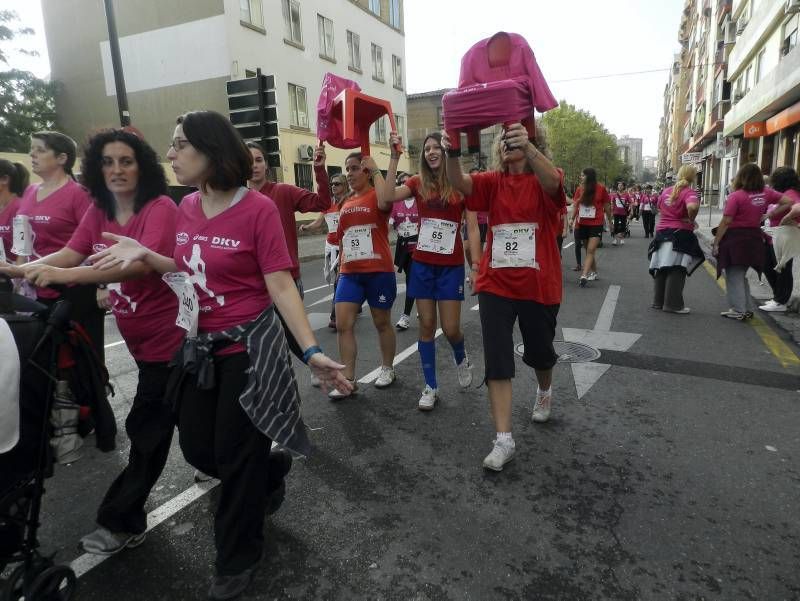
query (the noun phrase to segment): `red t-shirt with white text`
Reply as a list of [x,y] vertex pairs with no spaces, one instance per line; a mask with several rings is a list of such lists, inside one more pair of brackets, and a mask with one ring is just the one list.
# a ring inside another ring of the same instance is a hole
[[[340,248],[340,274],[384,272],[394,272],[393,260],[388,241],[388,222],[390,211],[383,211],[378,208],[376,190],[372,189],[359,196],[352,196],[344,202],[340,210],[339,226],[337,232]],[[365,227],[369,229],[372,248],[368,258],[363,258],[347,260],[353,253],[344,247],[345,243],[354,244],[358,243],[360,249],[367,243],[365,237],[354,237],[352,228],[357,228],[363,232]]]
[[460,228],[465,207],[464,197],[454,192],[448,201],[438,197],[427,199],[423,198],[422,183],[420,177],[416,175],[406,180],[405,184],[410,190],[416,199],[419,215],[421,233],[425,219],[435,219],[447,221],[455,224],[455,232],[453,249],[452,253],[446,254],[420,250],[418,245],[413,252],[413,260],[427,264],[449,266],[459,266],[464,264],[464,256],[463,243],[460,233]]
[[723,216],[733,218],[728,228],[760,228],[762,217],[766,212],[770,204],[776,204],[783,198],[784,194],[766,186],[762,191],[750,192],[741,189],[733,192],[727,197],[723,211]]
[[237,202],[218,215],[208,219],[202,209],[200,193],[196,192],[184,197],[178,209],[173,257],[179,270],[189,272],[196,289],[200,306],[199,332],[217,332],[252,321],[272,304],[263,275],[292,268],[292,262],[287,249],[279,214],[274,201],[251,189]]
[[13,244],[13,218],[17,213],[20,203],[20,198],[15,196],[0,212],[0,242],[3,246],[5,257],[8,262],[14,262],[17,256],[10,251]]
[[[487,172],[472,175],[473,190],[467,201],[467,209],[474,211],[488,211],[490,227],[487,234],[486,251],[482,257],[475,289],[479,292],[486,292],[512,299],[530,300],[547,305],[560,304],[562,296],[562,284],[561,263],[556,240],[562,229],[562,212],[566,204],[566,196],[561,184],[556,195],[551,197],[544,192],[537,176],[528,173],[513,175],[502,172]],[[515,267],[491,268],[494,237],[494,230],[501,225],[530,223],[535,224],[535,259],[538,267]]]
[[585,216],[581,218],[580,213],[581,206],[580,202],[582,197],[583,191],[582,187],[578,187],[573,198],[574,208],[577,213],[576,227],[594,227],[603,225],[605,218],[605,208],[607,204],[611,202],[607,189],[601,184],[595,184],[595,192],[591,208],[594,208],[594,217]]
[[[152,272],[142,277],[109,285],[112,308],[121,334],[132,356],[138,361],[165,362],[170,360],[181,343],[185,332],[175,324],[178,306],[177,298],[158,273]],[[159,254],[169,256],[174,248],[177,208],[172,199],[166,196],[161,196],[150,201],[121,226],[116,219],[110,221],[103,210],[94,205],[89,208],[66,247],[86,256],[102,251],[114,244],[113,240],[101,238],[104,231],[132,238]]]
[[[88,191],[73,180],[69,180],[66,184],[41,201],[37,201],[37,194],[40,184],[31,185],[24,192],[17,215],[28,215],[34,236],[33,246],[34,258],[40,258],[62,249],[67,244],[88,208],[92,204]],[[58,298],[59,294],[48,288],[37,288],[37,295],[43,298]]]

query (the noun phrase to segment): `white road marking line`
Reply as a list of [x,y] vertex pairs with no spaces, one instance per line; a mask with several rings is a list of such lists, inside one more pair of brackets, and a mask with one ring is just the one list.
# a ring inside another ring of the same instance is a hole
[[595,331],[603,331],[607,332],[611,330],[614,313],[618,302],[621,287],[617,285],[611,285],[608,289],[607,293],[599,313],[594,328]]
[[562,249],[566,249],[569,248],[575,244],[574,240],[573,242],[566,243],[562,248]]
[[[406,359],[417,351],[417,343],[414,343],[396,355],[393,362],[394,367]],[[376,380],[381,368],[378,367],[358,380],[358,383],[367,384]],[[443,332],[441,328],[436,330],[434,339],[439,337]]]
[[478,311],[479,309],[479,304],[477,304],[470,308],[471,311]]
[[313,292],[317,290],[331,286],[332,285],[327,283],[313,288],[307,289],[304,290],[304,293],[308,293]]
[[125,342],[124,340],[120,340],[115,342],[104,345],[104,348],[109,348],[125,344]]
[[[220,484],[218,480],[213,480],[207,482],[197,483],[151,512],[147,515],[147,528],[148,532],[171,517],[179,511],[203,496]],[[71,562],[71,567],[79,578],[106,560],[109,556],[104,556],[85,553]]]

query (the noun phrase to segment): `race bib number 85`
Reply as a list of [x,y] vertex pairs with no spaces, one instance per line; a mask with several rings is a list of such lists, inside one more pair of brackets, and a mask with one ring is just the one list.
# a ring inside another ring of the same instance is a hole
[[515,224],[503,224],[492,227],[493,239],[491,268],[539,268],[536,258],[536,230],[538,226],[536,223],[517,223]]

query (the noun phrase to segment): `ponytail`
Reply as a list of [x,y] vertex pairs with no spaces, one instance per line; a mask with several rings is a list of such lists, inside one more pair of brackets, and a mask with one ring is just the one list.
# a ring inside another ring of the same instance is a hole
[[697,175],[697,171],[695,167],[687,164],[682,166],[677,173],[677,180],[666,203],[667,205],[671,205],[673,201],[677,199],[680,194],[683,190],[693,184]]
[[29,184],[30,180],[29,172],[24,165],[18,162],[12,162],[4,159],[0,159],[0,177],[9,177],[9,188],[12,193],[17,196],[21,196]]

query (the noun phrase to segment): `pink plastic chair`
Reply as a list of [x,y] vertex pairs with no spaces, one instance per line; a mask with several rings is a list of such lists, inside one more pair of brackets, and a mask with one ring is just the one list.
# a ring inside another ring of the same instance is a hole
[[389,101],[367,95],[360,91],[358,84],[349,80],[335,76],[329,73],[325,77],[318,105],[318,136],[321,142],[326,142],[337,148],[349,149],[360,147],[363,155],[369,155],[370,151],[369,132],[370,126],[384,115],[388,115],[392,130],[396,131],[394,115]]
[[445,128],[451,141],[450,157],[461,155],[460,136],[462,132],[467,134],[468,150],[471,154],[480,151],[480,130],[498,123],[523,122],[532,141],[535,137],[534,110],[544,112],[558,106],[536,62],[533,52],[525,39],[518,34],[500,32],[475,44],[462,58],[459,87],[445,94],[442,99]]

